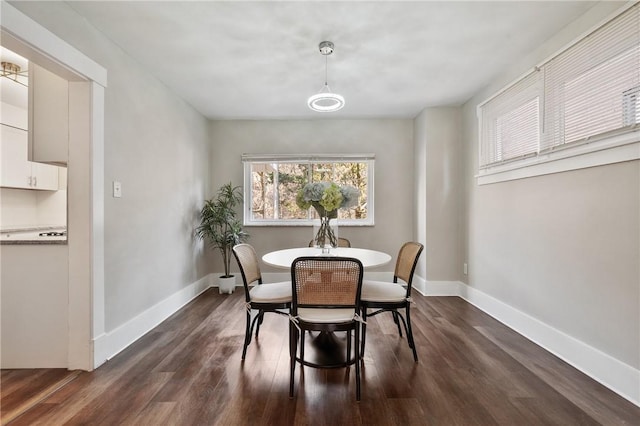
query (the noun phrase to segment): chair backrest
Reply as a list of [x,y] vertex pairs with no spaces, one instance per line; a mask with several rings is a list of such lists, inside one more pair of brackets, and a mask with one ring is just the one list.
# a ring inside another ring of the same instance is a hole
[[398,278],[404,281],[407,285],[407,297],[410,296],[414,272],[420,255],[424,248],[422,244],[415,242],[407,242],[400,248],[396,264],[393,282],[398,283]]
[[[338,247],[351,247],[351,244],[349,240],[345,238],[339,237],[338,238]],[[309,243],[309,247],[314,247],[314,240],[311,240]]]
[[292,314],[296,316],[298,307],[309,308],[353,308],[359,311],[363,272],[363,265],[358,259],[343,257],[325,257],[314,256],[310,257],[300,257],[294,260],[291,270],[292,282]]
[[240,269],[244,285],[246,298],[247,302],[250,301],[249,290],[249,285],[257,280],[259,284],[262,284],[262,279],[259,267],[258,258],[254,249],[251,245],[242,243],[234,246],[232,250]]

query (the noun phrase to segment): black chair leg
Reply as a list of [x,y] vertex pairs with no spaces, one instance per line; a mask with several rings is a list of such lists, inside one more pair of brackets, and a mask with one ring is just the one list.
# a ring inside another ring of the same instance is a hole
[[395,310],[390,311],[392,312],[394,322],[396,325],[397,326],[400,337],[402,337],[402,330],[399,321],[398,317],[399,315],[397,311]]
[[257,318],[255,319],[257,320],[255,336],[257,338],[259,334],[260,325],[262,324],[264,317],[264,311],[260,310]]
[[366,339],[366,330],[367,324],[366,326],[367,314],[367,309],[365,306],[362,310],[362,314],[361,314],[363,321],[361,325],[362,329],[361,343],[360,354],[361,358],[364,354],[365,345]]
[[242,356],[242,360],[246,360],[245,359],[247,348],[250,342],[251,336],[250,326],[251,322],[251,315],[249,311],[246,314],[246,323],[245,338],[243,348]]
[[290,352],[290,384],[289,397],[293,399],[294,387],[294,378],[296,358],[297,346],[297,330],[294,325],[290,324],[290,334],[289,338],[290,342],[289,348]]
[[356,401],[360,402],[361,398],[361,394],[360,373],[360,360],[361,354],[359,348],[360,331],[358,326],[356,326],[355,333],[355,340],[354,344],[355,348],[354,347],[355,357],[356,381]]
[[410,316],[410,309],[408,305],[407,304],[406,311],[406,319],[407,337],[409,344],[409,345],[413,352],[414,362],[418,362],[418,358],[414,340],[411,323]]

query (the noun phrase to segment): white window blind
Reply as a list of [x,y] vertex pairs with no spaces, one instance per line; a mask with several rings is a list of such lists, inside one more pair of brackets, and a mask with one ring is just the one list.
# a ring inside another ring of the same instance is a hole
[[545,113],[543,150],[578,141],[636,124],[634,119],[629,125],[625,119],[625,93],[635,92],[640,84],[640,26],[638,6],[634,6],[553,59],[545,65]]
[[640,120],[640,5],[636,4],[540,66],[505,90],[479,106],[480,129],[480,169],[487,168],[508,161],[541,154],[570,144],[574,145],[636,130]]
[[492,99],[483,106],[481,110],[482,136],[481,134],[480,162],[481,166],[493,164],[538,153],[540,136],[540,95],[541,91],[539,71],[535,71]]

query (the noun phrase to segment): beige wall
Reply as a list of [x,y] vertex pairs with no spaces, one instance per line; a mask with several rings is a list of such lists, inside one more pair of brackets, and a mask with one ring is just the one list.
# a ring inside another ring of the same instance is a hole
[[417,240],[426,246],[420,259],[416,273],[428,281],[458,281],[462,269],[460,224],[461,184],[460,138],[460,107],[440,107],[424,109],[414,121],[415,148],[416,216],[415,232]]
[[[393,254],[393,260],[402,243],[413,238],[413,120],[319,120],[215,121],[211,123],[213,147],[211,157],[211,175],[212,191],[230,180],[235,184],[241,185],[243,181],[243,170],[241,159],[242,153],[372,153],[376,154],[375,167],[375,227],[340,227],[340,235],[349,238],[354,246],[373,248]],[[251,235],[250,242],[259,254],[270,250],[308,244],[312,233],[311,227],[250,227],[246,229]],[[215,254],[215,271],[222,271],[220,256]],[[393,264],[380,268],[385,271],[392,270]],[[237,266],[232,261],[232,269],[237,271]]]
[[463,109],[463,152],[465,164],[464,178],[465,256],[469,261],[468,285],[606,354],[636,369],[640,366],[640,163],[636,161],[480,186],[476,182],[478,150],[476,106],[489,95],[593,26],[620,5],[600,4],[524,60],[515,64],[504,76],[468,102]]
[[[141,68],[137,62],[83,20],[64,2],[17,2],[12,5],[107,69],[108,85],[105,91],[104,175],[105,191],[104,207],[105,331],[109,332],[206,275],[209,271],[203,251],[203,244],[192,237],[199,208],[209,191],[209,146],[208,121],[154,78],[149,71]],[[111,185],[114,180],[122,182],[122,198],[111,198]]]

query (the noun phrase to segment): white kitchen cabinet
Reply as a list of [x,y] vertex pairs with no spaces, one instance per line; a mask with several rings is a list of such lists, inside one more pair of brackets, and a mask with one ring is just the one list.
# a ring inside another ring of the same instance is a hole
[[15,161],[8,164],[4,161],[5,157],[3,152],[2,170],[0,174],[0,186],[5,187],[23,189],[46,190],[56,191],[59,189],[58,178],[58,167],[46,164],[27,161]]
[[[31,166],[27,160],[26,131],[16,129],[3,125],[1,135],[0,144],[1,148],[0,153],[0,185],[4,187],[11,187],[16,188],[29,187],[31,171]],[[20,140],[24,138],[24,143]]]
[[28,159],[32,161],[67,165],[68,160],[69,116],[69,88],[68,81],[34,63],[30,63],[29,76],[29,144]]
[[31,188],[41,190],[49,190],[58,191],[58,183],[59,175],[58,171],[59,167],[52,165],[34,162],[29,162],[31,166]]
[[2,125],[0,136],[0,186],[14,188],[46,190],[58,190],[58,167],[52,165],[33,162],[27,160],[27,138],[26,131]]

